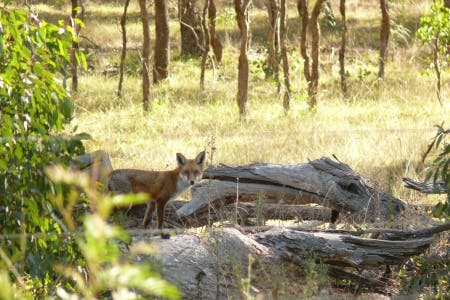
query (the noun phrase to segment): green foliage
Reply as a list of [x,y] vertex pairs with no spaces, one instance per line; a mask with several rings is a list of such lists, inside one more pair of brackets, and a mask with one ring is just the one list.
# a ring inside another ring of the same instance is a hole
[[[136,256],[142,254],[146,255],[155,253],[151,245],[134,244],[129,251],[130,256],[125,256],[119,246],[130,242],[130,237],[127,232],[116,226],[109,225],[106,221],[114,207],[127,207],[133,204],[143,203],[147,201],[147,196],[142,194],[136,195],[119,195],[107,198],[91,186],[87,175],[69,171],[60,167],[53,167],[48,169],[48,175],[55,182],[55,187],[70,186],[73,194],[77,194],[82,189],[86,194],[90,202],[95,208],[95,212],[86,214],[83,221],[83,229],[81,233],[72,232],[77,245],[80,251],[85,267],[81,267],[77,264],[58,265],[57,270],[75,284],[73,286],[63,287],[58,287],[57,294],[64,299],[76,299],[80,294],[83,299],[96,299],[100,296],[107,296],[113,299],[136,299],[140,296],[151,295],[171,299],[179,299],[179,292],[175,287],[170,285],[153,272],[148,264],[136,263]],[[71,204],[60,206],[63,216],[71,216],[73,213]],[[58,201],[58,195],[54,195],[53,201]],[[69,219],[64,219],[66,224],[70,223]],[[71,212],[66,215],[65,211]]]
[[424,16],[420,18],[420,22],[421,26],[418,30],[416,36],[422,43],[427,44],[433,44],[437,43],[437,46],[441,54],[448,55],[448,51],[447,47],[450,43],[450,9],[444,6],[443,0],[435,0],[432,5],[429,13]]
[[432,179],[433,183],[443,185],[447,188],[447,200],[445,203],[441,203],[437,204],[436,209],[436,216],[440,217],[443,216],[450,217],[450,144],[446,140],[447,136],[450,135],[450,129],[445,130],[443,122],[441,125],[434,125],[437,129],[437,133],[432,142],[432,146],[434,145],[437,150],[440,146],[441,151],[433,161],[433,168],[427,174],[425,181]]
[[[69,55],[74,36],[70,26],[50,24],[38,19],[34,14],[25,10],[1,7],[0,12],[0,196],[0,217],[1,221],[0,232],[8,236],[0,240],[0,248],[5,254],[0,261],[0,269],[7,269],[10,273],[29,276],[31,285],[39,283],[41,289],[33,288],[34,296],[39,296],[56,276],[53,267],[54,263],[67,263],[75,259],[77,250],[72,239],[60,237],[61,229],[48,196],[56,191],[43,170],[49,165],[54,164],[68,165],[72,157],[84,152],[82,141],[88,136],[82,134],[73,136],[61,135],[64,125],[70,121],[72,116],[72,106],[66,86],[66,80],[70,63]],[[19,238],[13,236],[21,233],[26,234]],[[9,264],[5,257],[10,258]]]
[[321,263],[316,263],[316,258],[312,253],[311,257],[302,261],[302,265],[305,275],[306,284],[303,289],[303,296],[306,298],[310,298],[318,293],[321,289],[325,288],[329,288],[328,271],[328,265]]
[[[411,261],[414,265],[414,269],[408,270],[405,266],[399,273],[402,285],[406,291],[412,292],[421,291],[421,295],[420,299],[448,299],[449,297],[450,283],[448,275],[450,271],[450,266],[448,263],[448,258],[449,252],[443,253],[434,256],[434,259],[430,260],[429,257],[419,256],[414,256]],[[442,249],[446,248],[443,244]]]
[[441,102],[441,70],[447,66],[450,60],[450,9],[444,6],[443,0],[435,0],[432,5],[430,13],[420,18],[421,27],[417,30],[417,38],[424,44],[430,44],[432,49],[432,55],[428,58],[431,59],[430,68],[435,71],[437,82],[437,95],[440,102]]

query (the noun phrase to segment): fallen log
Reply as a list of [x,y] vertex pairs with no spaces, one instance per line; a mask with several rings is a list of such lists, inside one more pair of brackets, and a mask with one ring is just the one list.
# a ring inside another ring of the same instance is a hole
[[[173,236],[170,240],[165,240],[158,237],[150,237],[147,230],[131,230],[134,243],[141,241],[151,241],[152,246],[159,248],[159,254],[155,256],[161,267],[163,277],[180,288],[185,298],[206,299],[242,298],[242,279],[250,276],[247,272],[249,264],[255,261],[252,266],[261,270],[251,272],[251,284],[256,285],[260,282],[253,277],[263,273],[272,281],[276,278],[282,281],[287,280],[279,276],[288,276],[287,271],[280,272],[280,265],[288,263],[298,267],[283,269],[296,273],[289,280],[298,280],[298,268],[303,269],[305,259],[312,259],[336,267],[331,269],[333,274],[342,274],[335,269],[343,266],[356,268],[360,270],[381,267],[385,265],[402,265],[410,256],[422,254],[434,240],[434,236],[401,241],[385,240],[355,237],[349,234],[326,232],[308,232],[284,228],[273,228],[267,231],[247,235],[234,228],[228,227],[209,231],[206,235],[194,236],[185,234]],[[278,297],[276,287],[267,284],[262,286],[258,286],[254,290],[272,297]],[[360,280],[359,276],[347,274],[346,280]],[[154,261],[155,257],[140,256],[138,261],[149,260]],[[378,283],[373,288],[379,293],[383,286]],[[436,230],[427,229],[428,233]],[[365,280],[369,283],[376,281]]]
[[223,165],[210,167],[205,171],[203,177],[211,180],[195,186],[192,190],[192,200],[177,211],[177,216],[181,219],[200,214],[212,206],[216,209],[230,203],[256,200],[259,196],[280,203],[299,204],[316,203],[342,213],[350,213],[356,219],[363,221],[385,220],[394,217],[402,212],[405,208],[405,204],[400,200],[386,193],[358,174],[347,165],[340,162],[335,162],[328,158],[322,158],[305,164],[282,165],[278,164],[264,164],[260,163],[243,166],[233,167]]
[[422,193],[431,194],[444,194],[448,193],[448,188],[443,181],[439,181],[435,183],[427,183],[414,180],[410,178],[404,177],[402,179],[405,184],[405,187],[411,189],[416,190]]
[[419,254],[424,252],[435,239],[431,237],[399,241],[372,239],[356,237],[351,235],[322,232],[305,232],[282,228],[275,228],[266,232],[257,234],[253,237],[257,242],[275,251],[281,257],[295,261],[303,259],[305,253],[312,253],[321,261],[328,264],[341,266],[362,267],[380,266],[384,264],[393,265],[397,265],[401,264],[410,256]]
[[[282,205],[270,203],[266,203],[260,207],[257,204],[248,202],[241,202],[237,204],[228,204],[218,209],[213,208],[200,214],[196,214],[187,218],[177,219],[179,226],[190,227],[198,227],[212,224],[216,222],[222,222],[237,218],[237,223],[243,226],[251,226],[261,224],[268,220],[294,220],[298,221],[309,220],[318,220],[326,222],[331,222],[332,218],[332,213],[331,209],[317,206],[301,205]],[[167,220],[172,219],[168,216]]]
[[84,154],[73,159],[71,166],[72,169],[74,169],[87,173],[93,185],[98,182],[104,184],[109,174],[113,169],[109,156],[107,152],[102,150],[98,150],[93,152]]

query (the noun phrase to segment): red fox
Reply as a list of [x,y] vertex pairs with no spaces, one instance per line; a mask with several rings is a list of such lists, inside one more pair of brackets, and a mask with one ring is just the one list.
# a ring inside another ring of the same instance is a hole
[[[121,193],[144,193],[148,194],[150,198],[148,202],[142,224],[144,228],[150,223],[153,213],[156,207],[157,214],[158,228],[162,229],[164,210],[166,203],[198,182],[202,177],[204,161],[205,161],[205,151],[201,151],[194,159],[187,159],[180,153],[176,153],[177,169],[166,171],[148,171],[132,169],[118,169],[111,172],[107,181],[106,186],[109,191]],[[166,239],[171,237],[169,234],[161,233],[161,237]]]

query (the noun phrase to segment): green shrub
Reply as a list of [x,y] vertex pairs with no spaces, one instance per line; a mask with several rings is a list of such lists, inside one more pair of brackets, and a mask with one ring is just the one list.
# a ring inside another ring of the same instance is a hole
[[[4,254],[0,262],[0,269],[7,269],[12,274],[19,274],[30,282],[35,296],[45,293],[57,275],[53,267],[55,263],[68,263],[76,259],[77,250],[72,239],[60,237],[62,228],[48,196],[56,192],[44,171],[47,166],[54,164],[68,165],[72,157],[83,153],[84,149],[81,140],[88,137],[84,135],[69,136],[60,134],[72,116],[72,106],[66,84],[70,62],[69,58],[71,46],[74,36],[70,26],[49,24],[39,19],[30,12],[20,9],[1,7],[0,12],[0,204],[0,232],[4,235],[0,242],[0,247]],[[10,259],[9,264],[6,257]]]

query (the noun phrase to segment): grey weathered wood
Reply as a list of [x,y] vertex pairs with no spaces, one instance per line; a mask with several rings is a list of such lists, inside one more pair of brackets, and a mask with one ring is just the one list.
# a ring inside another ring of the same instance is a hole
[[178,210],[176,215],[180,219],[185,219],[195,215],[199,215],[208,211],[208,209],[218,209],[224,205],[234,203],[237,196],[240,201],[248,202],[257,199],[257,197],[263,197],[264,199],[273,203],[286,204],[304,204],[312,202],[320,203],[321,199],[316,195],[286,187],[273,185],[250,183],[243,183],[237,184],[232,182],[212,180],[213,181],[205,181],[198,184],[191,189],[192,200]]
[[[289,195],[298,195],[310,202],[318,203],[344,213],[350,213],[362,221],[373,221],[381,219],[388,219],[402,212],[405,208],[405,203],[378,188],[372,183],[355,172],[346,164],[334,161],[328,158],[322,158],[303,164],[264,164],[260,163],[235,167],[225,166],[209,167],[204,173],[204,178],[212,179],[222,182],[232,182],[224,190],[216,194],[210,193],[207,200],[198,193],[192,196],[194,200],[203,201],[203,207],[212,201],[218,202],[222,199],[231,198],[236,194],[238,181],[240,187],[244,187],[243,183],[250,184],[258,184],[266,187],[266,191],[275,187],[287,190]],[[195,208],[191,207],[191,213]]]
[[[204,211],[201,213],[195,213],[195,216],[190,216],[182,219],[176,218],[179,227],[198,227],[212,224],[216,222],[226,222],[233,218],[237,214],[238,224],[248,226],[255,225],[258,217],[260,220],[317,220],[330,222],[332,216],[331,209],[317,206],[301,205],[293,205],[266,203],[259,208],[252,202],[240,202],[236,205],[235,203],[225,205],[217,209],[212,208],[210,211]],[[169,217],[167,221],[174,223]],[[258,216],[258,208],[260,212]],[[170,209],[167,210],[170,214]]]
[[153,257],[139,256],[138,261],[147,260],[151,261],[158,260],[161,267],[162,276],[181,290],[184,299],[240,299],[241,297],[236,280],[245,277],[246,265],[248,264],[249,254],[255,256],[267,256],[267,249],[250,238],[244,235],[234,228],[224,228],[217,231],[212,231],[205,238],[189,235],[177,235],[168,240],[157,237],[153,238],[141,235],[135,235],[132,242],[151,241],[151,245],[159,250],[157,255]]
[[98,150],[75,158],[73,160],[72,168],[80,170],[87,173],[90,179],[94,182],[99,182],[104,184],[108,175],[113,169],[109,156],[107,152],[102,150]]
[[448,193],[448,188],[443,181],[439,181],[435,183],[427,183],[414,180],[410,178],[404,177],[402,179],[405,184],[405,187],[415,190],[416,190],[422,193],[431,194],[444,194]]
[[401,264],[412,255],[417,255],[424,252],[435,239],[432,237],[401,241],[381,240],[355,237],[355,236],[323,232],[305,232],[282,228],[275,228],[266,232],[257,234],[253,237],[257,242],[262,244],[271,249],[278,255],[285,259],[289,259],[295,261],[303,259],[305,256],[313,254],[318,259],[327,264],[344,266],[359,267],[368,267],[379,266],[384,264],[393,265]]
[[[423,253],[434,240],[434,236],[403,241],[381,240],[357,237],[347,234],[328,232],[309,232],[283,228],[274,228],[268,231],[252,234],[245,234],[235,228],[220,228],[199,236],[185,234],[174,236],[169,240],[165,240],[158,237],[151,237],[148,230],[132,231],[133,243],[141,241],[149,241],[159,252],[155,257],[139,256],[138,261],[150,260],[154,262],[155,258],[160,262],[161,270],[164,278],[179,287],[185,299],[215,299],[242,298],[240,286],[242,278],[249,276],[246,272],[249,262],[249,254],[253,257],[269,277],[280,276],[279,270],[274,267],[286,262],[291,262],[301,267],[304,260],[314,258],[324,263],[336,266],[348,266],[360,269],[390,265],[401,264],[411,256]],[[272,291],[263,291],[273,297]],[[375,287],[379,292],[380,284]],[[357,281],[359,276],[354,276]]]

